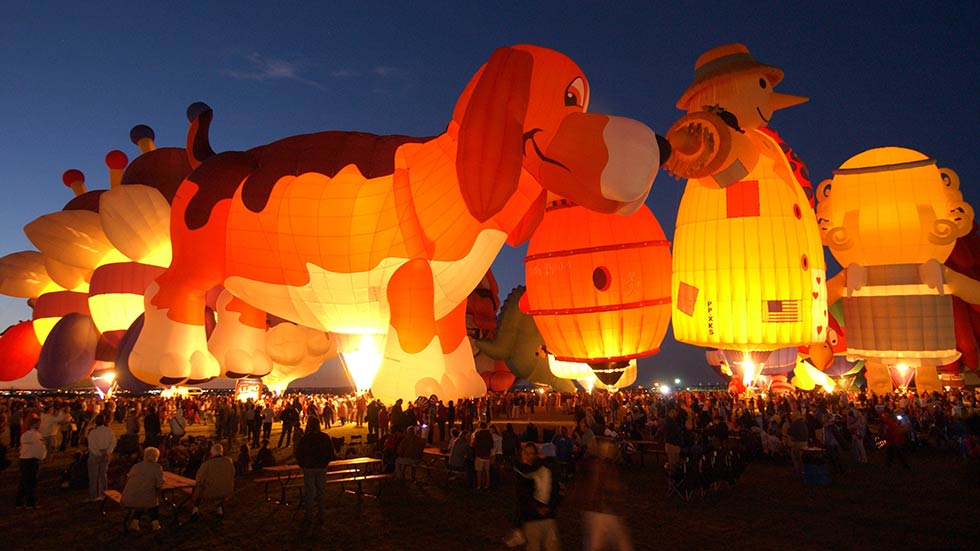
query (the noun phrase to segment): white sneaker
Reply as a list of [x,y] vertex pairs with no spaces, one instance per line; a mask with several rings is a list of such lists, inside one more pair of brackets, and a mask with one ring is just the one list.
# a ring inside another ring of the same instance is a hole
[[525,543],[526,543],[526,539],[524,536],[522,531],[518,529],[515,529],[508,538],[504,539],[504,544],[508,547],[516,547]]
[[130,521],[129,525],[129,529],[136,532],[139,532],[140,528],[139,521],[138,519],[134,519]]

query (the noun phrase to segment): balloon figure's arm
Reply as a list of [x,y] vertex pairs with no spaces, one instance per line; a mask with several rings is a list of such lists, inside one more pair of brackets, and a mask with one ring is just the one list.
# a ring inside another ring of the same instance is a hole
[[827,280],[827,304],[835,304],[844,294],[846,287],[846,271],[843,270],[832,278]]
[[950,289],[951,293],[969,304],[980,304],[980,282],[947,267],[944,271],[945,280]]
[[757,145],[739,129],[731,127],[718,113],[708,111],[689,113],[677,120],[666,135],[671,147],[671,155],[664,166],[672,176],[687,178],[701,178],[712,177],[722,189],[740,180],[753,169],[758,161],[759,154]]

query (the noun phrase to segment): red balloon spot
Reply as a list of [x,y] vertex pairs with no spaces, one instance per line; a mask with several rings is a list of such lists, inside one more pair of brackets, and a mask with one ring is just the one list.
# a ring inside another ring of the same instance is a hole
[[793,211],[794,215],[798,220],[802,218],[802,212],[800,207],[798,204],[794,204],[793,207]]
[[71,169],[64,172],[62,179],[63,182],[66,187],[71,187],[72,184],[78,182],[84,182],[84,174],[79,170],[75,169]]
[[128,157],[121,150],[111,150],[105,157],[105,163],[109,169],[120,170],[125,168],[128,163]]

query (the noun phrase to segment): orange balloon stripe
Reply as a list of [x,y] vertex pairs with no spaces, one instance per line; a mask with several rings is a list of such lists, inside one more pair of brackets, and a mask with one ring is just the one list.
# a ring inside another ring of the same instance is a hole
[[549,252],[526,256],[523,262],[528,263],[540,259],[555,258],[607,251],[615,251],[628,249],[654,247],[669,247],[671,243],[666,240],[655,240],[632,243],[612,244],[583,248]]
[[616,311],[670,304],[671,300],[669,296],[663,298],[653,299],[624,304],[614,304],[610,305],[560,309],[540,310],[532,310],[528,313],[533,316],[541,316],[546,315],[561,316],[583,314]]
[[620,361],[625,361],[650,356],[659,353],[660,348],[657,347],[638,354],[623,356],[616,356],[601,358],[581,358],[555,355],[556,359],[563,361],[585,363],[615,362]]

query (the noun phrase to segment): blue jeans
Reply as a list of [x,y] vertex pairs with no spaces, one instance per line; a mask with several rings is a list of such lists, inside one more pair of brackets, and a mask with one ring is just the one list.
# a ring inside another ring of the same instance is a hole
[[108,455],[104,455],[99,458],[95,452],[90,451],[87,464],[89,479],[89,497],[92,499],[102,498],[104,492],[107,488],[107,475],[109,460]]
[[312,520],[313,504],[314,500],[316,501],[317,513],[317,520],[323,522],[323,499],[325,494],[326,478],[326,468],[319,469],[303,469],[304,481],[304,502],[307,521]]

